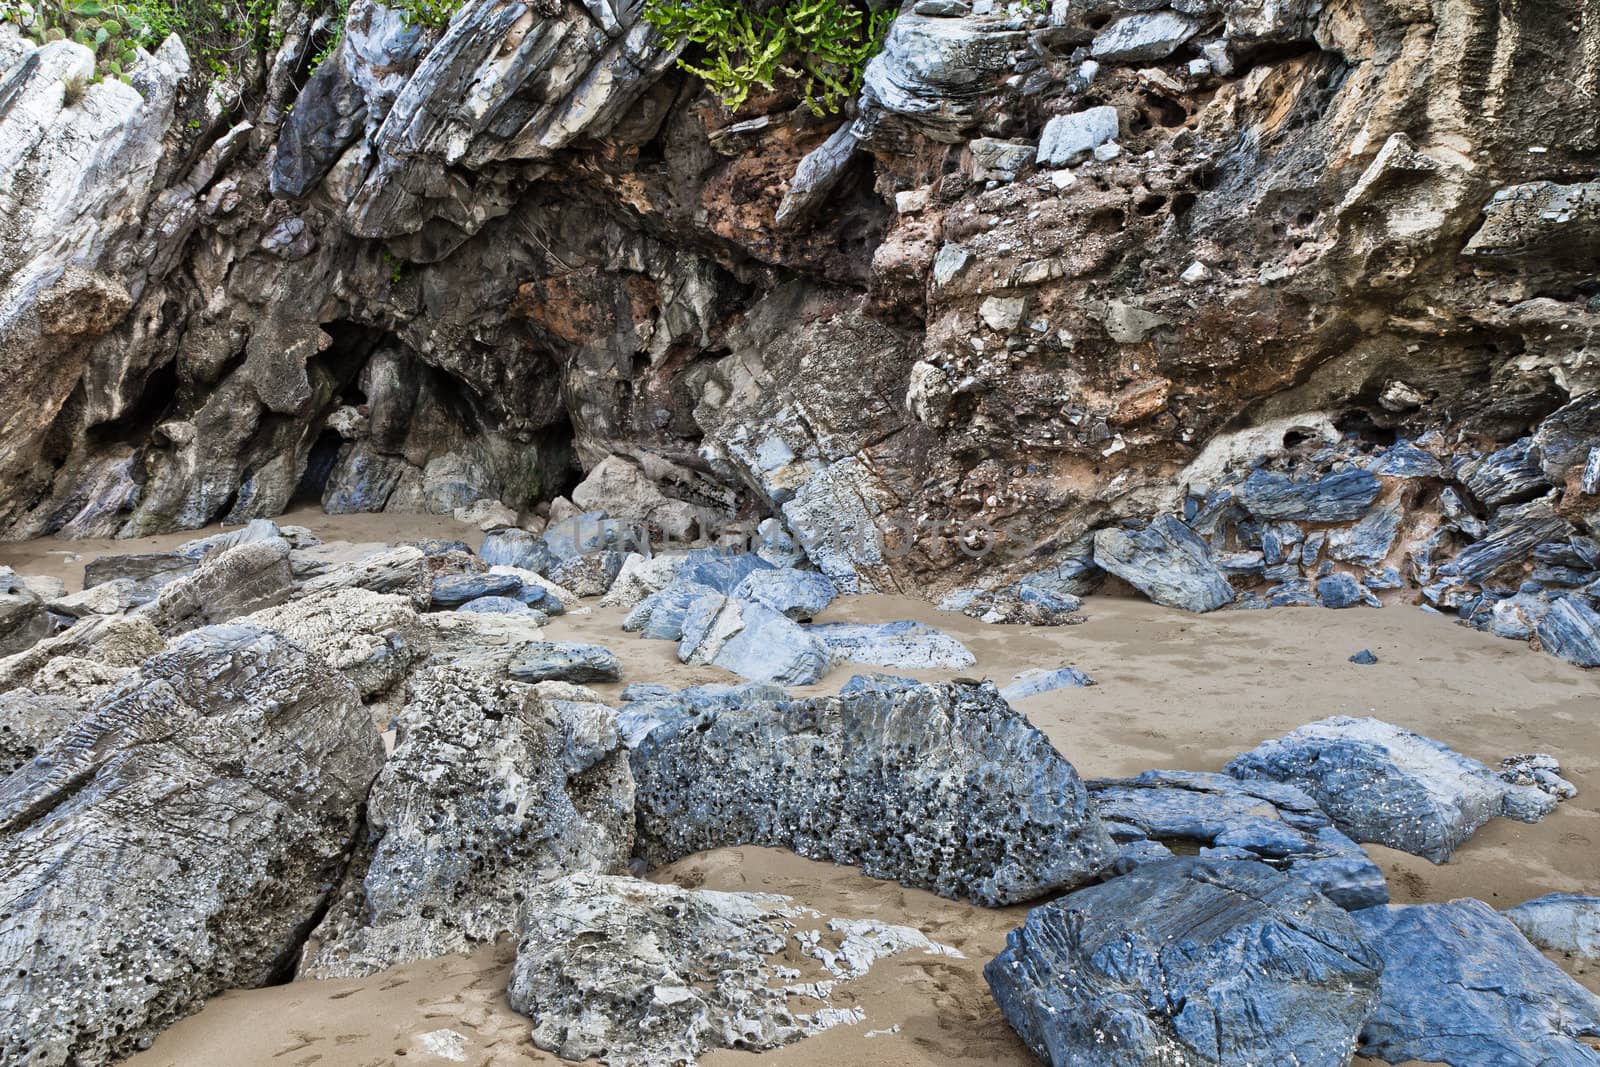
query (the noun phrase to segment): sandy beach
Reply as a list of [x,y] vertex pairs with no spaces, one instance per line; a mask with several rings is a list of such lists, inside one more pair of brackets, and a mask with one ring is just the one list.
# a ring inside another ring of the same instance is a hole
[[[1027,698],[1018,705],[1086,777],[1130,775],[1149,768],[1212,770],[1258,742],[1325,715],[1371,715],[1412,728],[1490,764],[1516,752],[1553,752],[1580,793],[1538,826],[1495,819],[1443,865],[1370,845],[1398,904],[1476,896],[1500,909],[1546,893],[1600,890],[1600,676],[1401,603],[1381,609],[1229,611],[1196,617],[1131,599],[1089,597],[1085,625],[1051,629],[989,625],[904,597],[872,596],[838,600],[822,621],[916,619],[941,627],[968,645],[979,662],[959,674],[1007,683],[1024,668],[1073,666],[1089,672],[1099,684]],[[1026,909],[984,910],[770,849],[746,847],[702,853],[651,873],[651,878],[704,888],[780,892],[832,916],[871,917],[917,927],[964,958],[908,954],[885,961],[835,996],[835,1006],[862,1008],[866,1020],[762,1055],[762,1064],[991,1066],[1036,1062],[1003,1022],[980,972]],[[251,1067],[560,1063],[532,1048],[526,1020],[509,1010],[503,991],[512,946],[502,943],[469,956],[422,962],[361,980],[312,982],[224,994],[169,1030],[130,1063],[150,1067],[224,1064]],[[621,611],[586,608],[551,621],[548,638],[603,643],[623,657],[626,680],[682,685],[736,680],[717,668],[681,665],[668,642],[643,641],[620,631]],[[74,585],[94,553],[158,551],[192,534],[116,542],[41,542],[0,546],[0,561],[24,575],[50,573]],[[459,537],[475,545],[480,535],[446,519],[302,514],[281,519],[310,526],[324,539],[391,541],[422,536]],[[1553,956],[1589,988],[1600,991],[1600,969]],[[845,666],[805,692],[831,692],[858,670]],[[748,1053],[720,1052],[703,1058],[711,1065],[749,1064]],[[1364,647],[1378,655],[1376,666],[1351,665],[1346,658]],[[595,687],[610,700],[621,685]]]

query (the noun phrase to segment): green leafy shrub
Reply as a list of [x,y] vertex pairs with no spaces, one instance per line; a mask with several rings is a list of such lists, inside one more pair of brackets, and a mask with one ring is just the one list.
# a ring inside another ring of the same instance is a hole
[[742,106],[756,86],[771,91],[779,75],[797,80],[808,107],[817,114],[836,112],[859,91],[866,63],[881,47],[895,11],[869,12],[851,0],[791,0],[786,5],[761,12],[753,11],[739,0],[647,0],[643,14],[672,48],[686,41],[699,47],[696,58],[679,60],[679,66],[701,78],[731,112]]
[[442,27],[448,24],[455,13],[462,7],[464,0],[391,0],[391,6],[402,12],[408,24],[432,27]]

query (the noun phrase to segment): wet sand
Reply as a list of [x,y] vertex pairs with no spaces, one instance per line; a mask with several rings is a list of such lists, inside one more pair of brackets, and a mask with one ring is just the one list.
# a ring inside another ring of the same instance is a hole
[[[1333,714],[1374,715],[1417,730],[1491,764],[1514,752],[1551,751],[1580,792],[1540,825],[1494,819],[1443,866],[1371,845],[1398,904],[1477,896],[1499,909],[1547,892],[1600,892],[1600,675],[1410,607],[1220,612],[1197,617],[1129,599],[1089,598],[1085,625],[1051,629],[986,625],[905,597],[845,598],[826,611],[824,621],[923,620],[957,636],[978,656],[978,665],[960,672],[920,672],[919,677],[988,677],[1003,685],[1022,669],[1070,665],[1088,671],[1100,684],[1030,697],[1017,705],[1087,777],[1130,775],[1149,768],[1217,769],[1236,753],[1306,722]],[[910,955],[879,962],[867,977],[843,987],[833,1005],[862,1007],[866,1020],[762,1055],[762,1065],[1004,1067],[1036,1062],[1005,1025],[988,994],[980,972],[1026,909],[984,910],[771,849],[744,847],[699,854],[652,873],[653,878],[706,888],[782,892],[824,912],[909,924],[964,952],[964,960]],[[527,1022],[508,1009],[503,992],[511,946],[502,943],[471,955],[408,965],[367,979],[306,983],[224,994],[128,1062],[145,1067],[328,1067],[462,1063],[494,1066],[562,1062],[531,1047]],[[547,637],[603,643],[623,657],[626,680],[682,685],[735,679],[716,668],[683,666],[669,644],[621,633],[621,612],[594,607],[552,620]],[[310,514],[289,517],[330,538],[389,541],[422,536],[459,537],[475,545],[480,535],[448,520]],[[25,574],[50,571],[70,582],[100,543],[0,545],[0,561]],[[150,551],[186,540],[192,534],[109,544],[112,551]],[[1600,992],[1600,967],[1557,958],[1581,982]],[[719,1051],[702,1059],[718,1067],[752,1063],[748,1053]],[[833,692],[857,669],[845,666],[808,691]],[[1346,658],[1363,647],[1377,654],[1377,666],[1350,665]],[[71,564],[52,554],[65,549],[81,554]],[[613,699],[621,685],[595,687]]]

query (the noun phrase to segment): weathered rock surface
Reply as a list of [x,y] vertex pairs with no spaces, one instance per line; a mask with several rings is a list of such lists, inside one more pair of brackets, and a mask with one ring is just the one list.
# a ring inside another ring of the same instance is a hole
[[1110,529],[1099,531],[1095,536],[1095,563],[1128,582],[1156,603],[1198,612],[1212,611],[1232,601],[1235,594],[1225,575],[1211,559],[1208,547],[1184,524],[1169,516],[1159,516],[1141,531]]
[[1561,893],[1555,893],[1533,899],[1505,910],[1502,914],[1514,924],[1530,942],[1539,947],[1570,954],[1584,959],[1600,961],[1600,897]]
[[285,605],[257,612],[246,618],[249,623],[278,633],[318,656],[351,681],[366,699],[383,693],[400,681],[413,663],[429,654],[427,633],[409,599],[395,594],[381,594],[358,588],[344,588],[317,593]]
[[740,599],[712,594],[691,602],[683,613],[678,658],[687,664],[714,664],[751,681],[790,685],[808,685],[819,681],[832,666],[833,656],[824,639],[771,608]]
[[765,606],[796,621],[808,621],[823,610],[838,594],[832,581],[819,572],[782,568],[755,570],[745,576],[732,590],[731,596]]
[[0,776],[7,776],[31,760],[65,731],[86,709],[78,696],[38,694],[29,689],[18,688],[0,694]]
[[1304,726],[1231,760],[1225,771],[1242,780],[1261,779],[1293,785],[1312,796],[1343,832],[1358,841],[1379,843],[1441,863],[1489,819],[1503,814],[1526,821],[1537,821],[1554,808],[1557,799],[1537,788],[1508,783],[1484,765],[1430,739],[1376,719],[1337,716]]
[[1006,949],[985,967],[985,977],[1010,1024],[1042,1060],[1053,1065],[1092,1063],[1115,1067],[1175,1064],[1289,1063],[1335,1067],[1348,1063],[1357,1037],[1378,999],[1383,959],[1349,914],[1329,903],[1308,885],[1257,862],[1187,859],[1155,863],[1031,910],[1023,926],[1008,935]]
[[869,875],[992,906],[1023,901],[1054,889],[1082,883],[1108,864],[1115,853],[1081,779],[1049,742],[987,686],[911,683],[885,679],[881,686],[847,688],[840,696],[794,700],[772,687],[690,690],[628,708],[622,719],[638,789],[640,854],[653,865],[706,849],[743,843],[783,847],[809,857],[859,866]]
[[[961,954],[914,929],[869,920],[827,919],[786,896],[687,889],[626,878],[579,875],[529,888],[524,923],[508,990],[511,1007],[533,1018],[533,1044],[570,1060],[601,1057],[618,1067],[694,1064],[700,1054],[724,1047],[754,1052],[774,1048],[861,1018],[859,1011],[829,1007],[832,990],[866,974],[876,960],[908,952],[953,956]],[[789,961],[800,958],[816,976],[796,969]]]
[[303,930],[315,919],[355,837],[360,806],[384,756],[381,741],[353,686],[281,636],[249,625],[227,624],[192,632],[101,699],[72,730],[0,785],[0,871],[12,897],[0,935],[0,1048],[38,1064],[101,1063],[132,1051],[165,1026],[225,988],[261,984],[291,965]]
[[314,948],[299,966],[302,977],[362,976],[401,963],[459,952],[518,928],[523,899],[537,883],[577,872],[613,873],[625,870],[633,841],[633,782],[610,709],[595,703],[543,699],[530,687],[454,666],[427,667],[408,680],[406,705],[397,718],[398,741],[368,795],[365,864],[352,867],[341,899],[313,935]]
[[904,669],[959,669],[971,666],[976,658],[961,642],[940,630],[909,619],[886,623],[836,623],[814,624],[806,630],[821,641],[836,659],[859,664]]
[[1585,1066],[1600,1063],[1600,1053],[1579,1038],[1600,1036],[1600,1000],[1533,948],[1512,923],[1481,901],[1466,899],[1444,904],[1390,906],[1363,910],[1353,915],[1385,962],[1382,995],[1361,1036],[1361,1055],[1396,1063],[1417,1060],[1466,1067],[1481,1064]]
[[1040,668],[1025,670],[1013,678],[1012,682],[999,692],[1006,701],[1018,700],[1063,688],[1078,688],[1096,684],[1093,678],[1074,667],[1063,667],[1049,670]]
[[1340,907],[1355,909],[1387,903],[1388,893],[1383,873],[1357,844],[1337,830],[1313,799],[1293,786],[1265,781],[1239,781],[1223,774],[1175,771],[1146,771],[1131,779],[1094,779],[1088,783],[1106,829],[1123,849],[1118,865],[1134,867],[1174,854],[1174,850],[1198,849],[1204,859],[1254,859],[1308,882]]

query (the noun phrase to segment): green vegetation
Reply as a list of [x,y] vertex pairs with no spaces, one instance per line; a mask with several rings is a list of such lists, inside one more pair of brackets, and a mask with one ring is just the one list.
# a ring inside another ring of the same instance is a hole
[[771,91],[779,75],[799,81],[806,104],[817,114],[836,112],[858,93],[867,61],[880,49],[895,11],[869,12],[852,0],[794,0],[764,12],[751,11],[742,0],[647,0],[643,15],[672,47],[686,41],[699,47],[697,56],[679,61],[682,68],[700,77],[730,111],[738,109],[757,86]]
[[126,76],[136,58],[135,48],[153,49],[171,33],[178,33],[194,60],[218,76],[248,65],[277,43],[271,26],[278,0],[0,0],[0,22],[11,22],[37,44],[64,39],[74,40],[94,51],[96,60],[95,79]]

